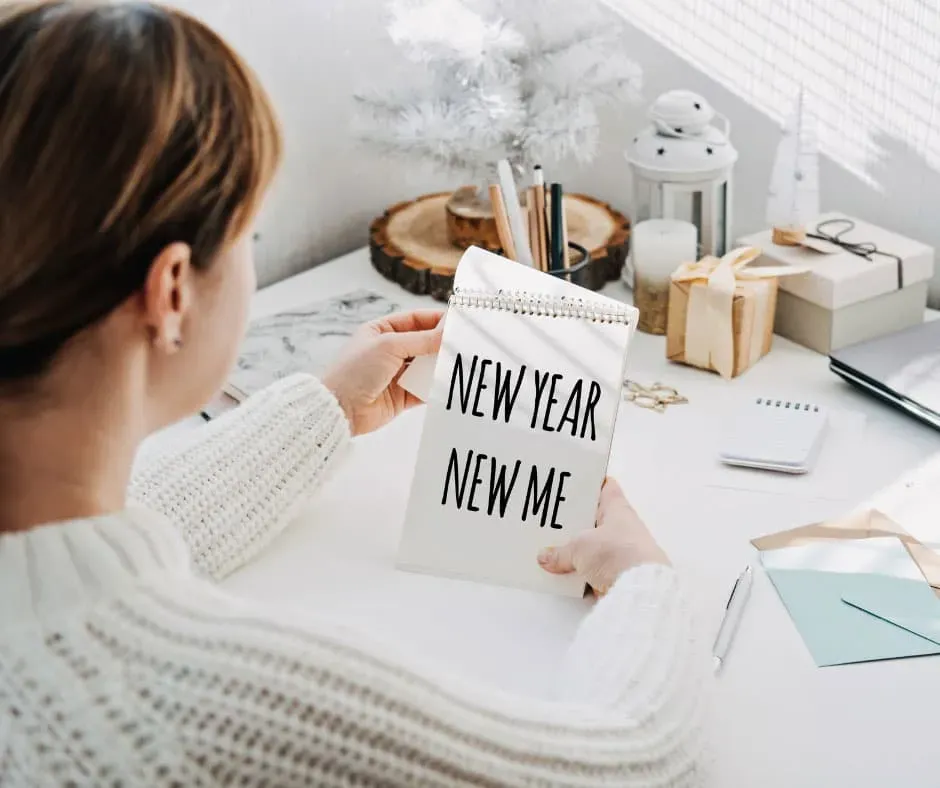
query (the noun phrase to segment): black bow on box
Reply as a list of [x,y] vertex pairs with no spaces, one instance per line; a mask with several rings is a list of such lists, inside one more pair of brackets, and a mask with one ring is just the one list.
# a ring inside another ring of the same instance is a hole
[[[874,255],[886,257],[896,261],[897,267],[898,289],[902,289],[904,285],[903,268],[903,259],[894,254],[879,250],[875,244],[869,241],[855,242],[843,240],[841,237],[855,228],[855,222],[846,218],[826,220],[817,225],[815,233],[807,233],[808,237],[829,242],[853,254],[871,261]],[[836,231],[831,230],[835,226],[842,227]],[[823,229],[829,227],[828,231]]]

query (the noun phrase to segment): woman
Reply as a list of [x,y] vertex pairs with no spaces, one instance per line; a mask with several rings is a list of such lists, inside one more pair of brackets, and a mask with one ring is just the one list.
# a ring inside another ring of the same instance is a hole
[[272,386],[202,431],[192,443],[149,458],[132,474],[135,451],[145,436],[197,409],[221,386],[236,354],[254,284],[250,227],[279,157],[279,136],[268,100],[246,67],[215,35],[190,17],[143,3],[50,2],[7,5],[0,16],[0,778],[0,785],[274,785],[689,785],[700,781],[697,737],[708,659],[693,642],[673,571],[615,483],[604,486],[595,531],[538,558],[548,572],[580,572],[602,598],[580,628],[553,702],[508,697],[428,667],[326,621],[301,632],[226,595],[211,584],[248,561],[278,533],[336,464],[349,437],[376,429],[413,403],[394,383],[406,358],[435,351],[440,342],[437,311],[400,315],[368,326],[322,382],[300,375]]

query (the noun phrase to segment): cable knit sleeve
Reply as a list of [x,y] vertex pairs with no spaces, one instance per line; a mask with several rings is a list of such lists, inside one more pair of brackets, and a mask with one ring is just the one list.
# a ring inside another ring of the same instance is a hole
[[[189,633],[173,647],[180,665],[201,664],[181,691],[179,713],[193,730],[183,732],[188,756],[215,774],[231,770],[250,784],[275,775],[280,785],[553,786],[677,787],[702,785],[705,780],[703,723],[711,676],[709,655],[693,632],[690,609],[671,568],[646,565],[627,572],[585,618],[572,645],[570,658],[558,679],[560,698],[533,699],[505,693],[454,674],[437,664],[387,643],[380,645],[336,622],[319,622],[302,631],[238,614],[215,617],[179,603],[164,608],[166,632]],[[124,634],[144,649],[145,632]],[[179,651],[188,642],[199,654]],[[220,681],[204,679],[215,670]]]
[[349,425],[334,396],[316,379],[307,375],[296,375],[279,381],[249,398],[237,408],[173,444],[143,458],[132,479],[129,498],[163,514],[180,527],[197,567],[217,580],[249,561],[285,527],[326,475],[349,439]]

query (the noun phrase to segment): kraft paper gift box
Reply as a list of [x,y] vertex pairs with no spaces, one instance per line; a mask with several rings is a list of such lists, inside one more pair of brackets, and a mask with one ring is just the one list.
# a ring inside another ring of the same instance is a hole
[[707,257],[698,262],[682,264],[671,276],[667,324],[666,357],[673,361],[715,371],[725,378],[736,377],[748,369],[771,349],[779,276],[794,273],[791,268],[749,266],[760,257],[761,250],[753,247],[736,248],[721,258]]
[[825,355],[852,344],[913,326],[923,321],[929,283],[934,271],[934,250],[930,246],[840,213],[829,213],[806,225],[809,232],[834,236],[847,243],[872,245],[889,256],[874,254],[867,259],[823,240],[807,239],[813,247],[773,245],[770,230],[740,238],[739,245],[758,246],[763,250],[759,264],[808,268],[810,272],[780,280],[775,324],[775,333]]

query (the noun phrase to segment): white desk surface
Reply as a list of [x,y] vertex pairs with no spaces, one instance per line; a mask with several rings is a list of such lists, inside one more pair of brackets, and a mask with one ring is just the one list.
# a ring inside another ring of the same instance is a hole
[[[610,468],[697,595],[707,633],[714,633],[734,577],[756,557],[749,538],[838,515],[872,498],[940,450],[940,435],[851,389],[829,372],[826,358],[777,337],[771,354],[734,382],[665,361],[663,338],[637,334],[629,361],[629,375],[642,383],[663,382],[678,388],[691,402],[659,415],[625,404],[618,422]],[[356,440],[350,456],[301,518],[256,561],[225,582],[230,590],[279,607],[334,615],[448,662],[454,669],[522,693],[539,694],[554,681],[556,664],[590,603],[399,572],[392,567],[423,418],[418,408],[379,432]],[[940,657],[817,669],[766,576],[758,568],[753,592],[718,687],[712,786],[730,787],[900,786],[911,788],[940,785],[934,706],[940,698]],[[847,458],[846,473],[858,475],[852,500],[842,502],[706,487],[698,474],[675,467],[728,393],[794,394],[823,404],[865,412],[867,419],[865,456]],[[379,292],[407,307],[437,305],[430,298],[413,296],[377,275],[364,248],[258,293],[254,307],[255,316],[364,287]],[[627,299],[629,294],[620,283],[609,283],[604,293]],[[638,446],[630,439],[638,430],[648,437]]]

